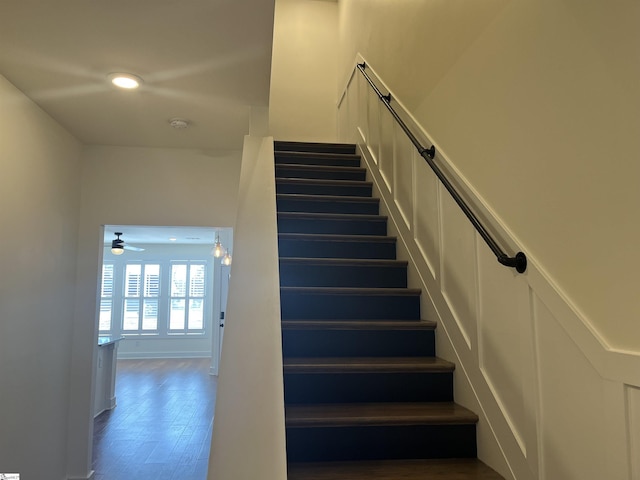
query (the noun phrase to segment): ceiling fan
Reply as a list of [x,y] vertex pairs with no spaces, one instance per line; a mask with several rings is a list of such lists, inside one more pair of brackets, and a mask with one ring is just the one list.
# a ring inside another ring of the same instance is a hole
[[112,254],[117,255],[121,255],[125,249],[127,250],[140,252],[146,250],[143,248],[137,247],[127,244],[119,237],[124,233],[120,232],[115,232],[116,238],[112,242],[111,250]]

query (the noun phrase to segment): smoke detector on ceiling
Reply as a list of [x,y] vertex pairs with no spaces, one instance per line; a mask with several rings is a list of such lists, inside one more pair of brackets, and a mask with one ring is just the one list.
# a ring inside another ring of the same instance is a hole
[[169,120],[169,125],[175,129],[186,129],[189,125],[189,121],[182,119],[178,118],[174,118],[174,119]]

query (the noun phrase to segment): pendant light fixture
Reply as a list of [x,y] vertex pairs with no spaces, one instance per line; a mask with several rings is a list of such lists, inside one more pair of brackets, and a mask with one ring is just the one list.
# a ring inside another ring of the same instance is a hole
[[222,259],[222,264],[226,266],[230,266],[232,263],[232,258],[228,251],[227,250],[223,258]]
[[218,233],[216,231],[216,238],[213,249],[212,249],[211,253],[215,258],[219,258],[223,256],[224,254],[224,248],[220,242]]

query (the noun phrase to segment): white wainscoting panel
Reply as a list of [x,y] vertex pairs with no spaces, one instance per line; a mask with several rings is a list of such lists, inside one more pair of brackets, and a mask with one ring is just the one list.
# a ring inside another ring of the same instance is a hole
[[359,113],[358,106],[359,106],[358,99],[358,82],[359,80],[357,76],[352,76],[350,80],[348,89],[346,91],[347,98],[345,103],[343,99],[343,105],[345,105],[348,110],[347,124],[347,130],[345,137],[341,137],[346,141],[356,143],[358,142],[357,134],[358,118]]
[[357,112],[358,112],[357,119],[357,129],[360,135],[362,142],[367,143],[369,135],[368,128],[368,112],[369,100],[368,102],[369,93],[368,84],[362,75],[357,75],[357,97],[358,101]]
[[602,379],[568,335],[545,304],[535,297],[534,309],[535,313],[537,356],[539,362],[540,414],[540,479],[545,480],[575,480],[612,478],[603,470],[606,464],[606,439],[599,433],[604,431],[604,388]]
[[477,316],[476,258],[475,231],[471,224],[444,187],[440,187],[442,233],[441,250],[441,282],[442,292],[453,315],[467,343],[468,348],[472,348],[476,338]]
[[380,140],[380,102],[377,96],[373,90],[369,89],[367,114],[367,129],[369,136],[367,143],[368,149],[373,159],[374,163],[378,163]]
[[380,123],[380,130],[381,134],[380,141],[380,156],[378,166],[383,180],[388,192],[391,192],[394,183],[394,137],[393,132],[395,121],[385,107],[381,112]]
[[[343,139],[343,141],[347,142],[351,141],[349,137],[353,135],[351,130],[349,118],[350,114],[350,90],[348,87],[343,94],[343,96],[340,100],[340,104],[337,110],[337,124],[338,138]],[[354,105],[358,105],[355,102]]]
[[498,264],[492,250],[478,237],[479,320],[478,327],[478,354],[479,366],[494,396],[500,405],[514,436],[518,439],[522,452],[526,454],[525,434],[526,424],[523,383],[525,377],[525,366],[527,350],[523,330],[532,320],[521,318],[521,312],[531,312],[527,305],[519,305],[519,301],[528,303],[528,295],[521,295],[519,290],[526,286],[516,280],[517,273]]
[[414,155],[414,165],[415,179],[414,186],[414,203],[418,208],[414,208],[414,240],[424,260],[429,267],[432,278],[436,279],[439,275],[440,255],[440,223],[439,216],[440,204],[438,196],[438,179],[428,165],[420,155]]
[[628,428],[628,442],[629,450],[628,454],[631,464],[631,474],[633,480],[640,480],[640,388],[627,385],[625,388],[626,392]]
[[[390,215],[389,230],[398,235],[398,254],[410,261],[410,286],[423,288],[422,303],[424,316],[437,321],[438,354],[456,363],[456,399],[480,415],[478,454],[509,480],[640,480],[640,354],[611,350],[531,255],[526,273],[521,275],[499,264],[488,247],[382,104],[361,74],[355,71],[338,106],[342,142],[356,137],[371,178],[382,197],[382,209]],[[438,147],[437,163],[444,166],[454,184],[462,185],[471,205],[489,219],[500,243],[513,246],[521,244]],[[392,93],[392,105],[412,126],[425,147],[430,147],[429,136]],[[367,61],[367,72],[385,94],[390,91]],[[366,60],[359,55],[358,64]]]
[[394,130],[394,164],[395,168],[393,178],[394,178],[393,191],[394,202],[399,210],[402,217],[407,228],[412,230],[413,210],[413,163],[414,149],[412,144],[400,129],[396,127]]

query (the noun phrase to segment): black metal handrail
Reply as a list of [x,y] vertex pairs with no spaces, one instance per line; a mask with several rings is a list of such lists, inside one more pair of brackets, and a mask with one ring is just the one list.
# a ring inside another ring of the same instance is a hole
[[428,149],[422,146],[416,137],[407,126],[390,104],[391,100],[391,94],[383,95],[379,88],[375,84],[366,72],[366,62],[361,64],[357,64],[357,67],[383,103],[430,167],[483,239],[495,255],[499,263],[505,266],[515,268],[517,272],[521,273],[525,272],[527,265],[527,260],[526,256],[522,251],[518,252],[512,257],[508,256],[484,227],[476,216],[433,160],[436,152],[434,144]]

